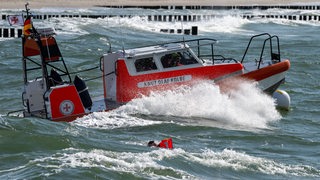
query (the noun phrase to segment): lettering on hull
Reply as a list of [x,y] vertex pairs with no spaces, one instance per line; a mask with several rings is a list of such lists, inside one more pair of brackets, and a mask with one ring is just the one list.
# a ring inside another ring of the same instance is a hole
[[179,76],[167,78],[161,79],[152,80],[148,81],[140,82],[136,85],[140,88],[151,87],[153,86],[164,85],[176,83],[189,81],[193,78],[192,77],[191,75],[185,75],[183,76]]

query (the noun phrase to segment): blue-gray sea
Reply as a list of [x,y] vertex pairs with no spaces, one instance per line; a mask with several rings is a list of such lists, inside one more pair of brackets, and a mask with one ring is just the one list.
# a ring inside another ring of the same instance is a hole
[[[240,15],[247,14],[320,15],[319,10],[285,10],[281,9],[257,10],[163,10],[95,8],[85,9],[31,9],[34,14],[120,14],[142,15],[124,18],[114,17],[93,19],[89,18],[52,18],[48,20],[33,20],[36,27],[55,27],[57,33],[56,37],[69,70],[73,72],[99,65],[99,58],[108,51],[110,40],[113,51],[168,41],[197,38],[213,38],[218,40],[216,47],[217,53],[240,60],[251,36],[267,32],[280,37],[281,58],[291,60],[291,69],[287,72],[286,83],[279,87],[291,96],[291,106],[289,112],[277,109],[272,98],[260,92],[254,84],[246,84],[227,95],[221,92],[218,86],[204,82],[192,87],[184,87],[176,90],[153,94],[149,97],[142,97],[112,111],[94,113],[70,123],[62,122],[53,122],[40,118],[7,116],[8,112],[23,108],[21,98],[23,87],[23,80],[21,56],[21,38],[0,38],[0,179],[320,179],[320,173],[320,81],[320,55],[319,36],[320,20],[298,21],[282,19],[243,19]],[[151,14],[213,14],[218,16],[195,22],[150,22],[144,15]],[[195,36],[177,34],[159,33],[161,28],[186,29],[198,25],[199,35]],[[145,145],[152,139],[157,142],[168,137],[173,139],[174,150],[150,148]],[[102,95],[102,80],[101,78],[86,82],[93,98]],[[93,78],[101,75],[101,71],[79,73],[82,78]],[[1,14],[21,14],[22,7],[16,10],[0,10]],[[5,20],[0,20],[0,26],[9,26]]]

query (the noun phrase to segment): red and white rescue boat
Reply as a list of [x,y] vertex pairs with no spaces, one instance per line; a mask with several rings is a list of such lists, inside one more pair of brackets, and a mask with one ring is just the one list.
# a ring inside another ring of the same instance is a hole
[[[241,61],[214,54],[214,47],[216,40],[206,38],[167,43],[124,50],[108,53],[103,55],[100,60],[100,68],[102,72],[103,89],[102,98],[96,101],[92,101],[87,88],[83,80],[76,76],[72,78],[68,70],[53,34],[38,33],[33,27],[29,32],[25,23],[25,32],[22,38],[24,83],[23,102],[24,108],[23,112],[24,116],[33,116],[47,119],[55,121],[70,121],[89,113],[99,111],[105,111],[119,106],[131,100],[148,94],[153,91],[161,91],[170,89],[177,86],[186,85],[191,85],[201,80],[210,80],[215,83],[224,82],[228,79],[239,77],[257,81],[262,90],[271,95],[285,80],[285,74],[290,66],[289,60],[285,60],[281,61],[280,57],[279,40],[277,36],[272,36],[266,33],[252,37]],[[251,48],[251,42],[264,36],[258,58],[251,61],[244,60]]]

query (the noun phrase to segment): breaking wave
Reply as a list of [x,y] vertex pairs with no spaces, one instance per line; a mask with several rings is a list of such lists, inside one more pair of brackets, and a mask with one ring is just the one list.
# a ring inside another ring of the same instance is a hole
[[[216,152],[209,149],[205,149],[198,152],[187,152],[181,148],[177,148],[173,150],[159,149],[154,149],[150,151],[142,152],[118,152],[99,149],[88,150],[88,151],[72,148],[68,148],[46,157],[40,157],[12,169],[8,169],[0,170],[0,173],[10,172],[12,178],[21,176],[20,172],[26,172],[30,169],[37,169],[43,173],[32,176],[34,177],[49,177],[61,174],[68,169],[76,169],[84,171],[89,168],[99,169],[98,172],[108,172],[109,176],[115,173],[128,174],[137,178],[153,178],[193,179],[199,179],[202,175],[209,177],[216,168],[220,169],[231,169],[237,172],[260,173],[270,175],[283,175],[297,177],[320,177],[320,170],[314,167],[307,165],[289,165],[277,161],[250,155],[230,149],[226,149]],[[198,164],[198,166],[194,166],[194,172],[187,171],[185,167],[189,165],[184,162],[189,162],[193,164]],[[180,163],[185,164],[175,168],[171,168],[172,164]],[[200,170],[201,174],[195,172]]]

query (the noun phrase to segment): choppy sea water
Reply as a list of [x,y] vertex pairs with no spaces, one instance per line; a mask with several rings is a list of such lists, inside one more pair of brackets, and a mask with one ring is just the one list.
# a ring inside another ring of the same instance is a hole
[[[25,118],[6,116],[7,112],[22,108],[21,97],[23,78],[21,69],[21,39],[0,39],[0,179],[178,179],[318,179],[320,175],[320,119],[319,104],[320,77],[319,33],[320,21],[294,21],[275,19],[244,19],[237,15],[244,14],[319,14],[319,11],[297,10],[283,10],[273,9],[265,11],[257,10],[218,10],[212,11],[200,10],[196,11],[150,10],[133,9],[115,10],[100,8],[91,9],[37,9],[33,13],[76,13],[99,14],[103,13],[162,14],[188,13],[207,14],[218,14],[216,18],[199,22],[148,22],[145,17],[122,18],[117,17],[100,19],[58,18],[33,22],[38,26],[54,26],[57,31],[57,40],[63,55],[71,72],[77,71],[99,65],[99,57],[108,50],[108,41],[111,41],[113,50],[151,44],[161,42],[202,37],[214,38],[219,41],[216,48],[218,53],[241,60],[249,39],[252,35],[266,32],[280,36],[281,57],[291,59],[291,68],[287,75],[286,82],[280,87],[291,95],[291,107],[288,112],[275,109],[274,100],[259,91],[254,84],[244,84],[226,96],[217,86],[204,82],[192,87],[181,87],[174,91],[155,93],[150,96],[137,99],[113,111],[92,113],[71,123],[59,123],[36,118]],[[199,36],[187,36],[159,33],[159,28],[186,28],[194,25],[199,27]],[[174,150],[151,148],[145,146],[149,140],[158,141],[168,137],[173,139]],[[87,82],[92,97],[100,96],[102,92],[102,81],[98,79]],[[80,73],[81,77],[92,78],[100,75],[100,70],[95,73]],[[0,10],[4,13],[20,13],[21,11]]]

